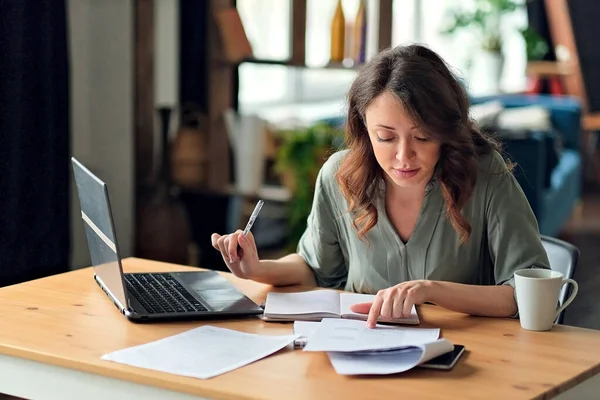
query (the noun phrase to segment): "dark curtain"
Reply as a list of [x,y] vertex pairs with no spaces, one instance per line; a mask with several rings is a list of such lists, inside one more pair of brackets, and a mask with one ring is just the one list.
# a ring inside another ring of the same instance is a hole
[[68,271],[69,243],[69,101],[66,6],[64,0],[0,0],[0,287],[62,272]]
[[[551,61],[557,60],[555,54],[545,7],[545,0],[531,0],[526,3],[529,27],[534,30],[543,37],[548,45],[549,50],[542,60]],[[550,85],[547,79],[543,79],[541,83],[540,92],[543,93],[550,93]]]
[[[209,1],[187,0],[180,0],[180,103],[184,106],[191,106],[204,113],[208,112],[209,104],[209,48],[209,23],[214,23],[210,11]],[[186,208],[190,223],[194,242],[198,245],[200,266],[211,269],[226,269],[221,256],[211,245],[210,236],[213,232],[227,233],[227,217],[229,210],[231,197],[214,193],[200,193],[196,191],[182,190],[180,197]],[[238,84],[237,70],[233,73],[234,108],[237,108]]]
[[600,16],[600,1],[578,0],[570,0],[567,2],[572,25],[575,44],[579,58],[580,67],[588,101],[589,111],[594,112],[600,111],[600,46],[598,46],[598,38],[600,35],[600,26],[598,23]]
[[193,105],[202,112],[207,112],[209,95],[208,80],[208,64],[209,50],[207,46],[208,40],[208,25],[200,22],[209,20],[210,5],[208,1],[180,0],[179,4],[180,10],[180,72],[179,76],[180,104],[185,105]]

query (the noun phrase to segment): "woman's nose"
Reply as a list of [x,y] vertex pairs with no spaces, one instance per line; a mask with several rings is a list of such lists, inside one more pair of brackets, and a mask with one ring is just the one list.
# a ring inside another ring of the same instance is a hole
[[399,144],[397,151],[396,158],[400,161],[402,162],[411,160],[415,158],[416,154],[416,153],[413,147],[410,142],[410,141],[405,140],[401,140]]

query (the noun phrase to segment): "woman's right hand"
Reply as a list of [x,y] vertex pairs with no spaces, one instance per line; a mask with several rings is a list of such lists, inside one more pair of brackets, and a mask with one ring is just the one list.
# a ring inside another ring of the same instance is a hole
[[254,238],[250,231],[245,237],[242,231],[239,230],[231,234],[221,235],[214,233],[210,236],[212,245],[215,249],[219,250],[225,263],[229,269],[236,277],[254,280],[264,275],[264,268],[260,263]]

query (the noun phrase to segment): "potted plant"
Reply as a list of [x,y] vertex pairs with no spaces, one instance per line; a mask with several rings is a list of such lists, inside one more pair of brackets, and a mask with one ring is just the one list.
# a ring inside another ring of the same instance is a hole
[[330,154],[342,146],[343,138],[343,130],[339,128],[326,123],[317,123],[309,126],[282,130],[274,132],[277,148],[274,167],[275,172],[279,174],[283,183],[291,193],[291,198],[288,204],[289,239],[287,249],[294,251],[300,238],[307,226],[307,219],[311,209],[317,175],[322,166]]
[[548,44],[544,38],[536,31],[530,27],[527,27],[520,30],[521,35],[522,35],[525,42],[527,59],[529,61],[537,61],[542,60],[549,50]]
[[448,24],[441,32],[448,35],[454,34],[459,31],[468,31],[476,35],[479,45],[479,49],[474,58],[475,69],[486,71],[486,73],[495,77],[497,83],[499,83],[502,72],[504,61],[502,53],[503,39],[502,41],[501,21],[504,16],[517,10],[523,4],[513,0],[475,0],[474,7],[459,7],[449,9]]

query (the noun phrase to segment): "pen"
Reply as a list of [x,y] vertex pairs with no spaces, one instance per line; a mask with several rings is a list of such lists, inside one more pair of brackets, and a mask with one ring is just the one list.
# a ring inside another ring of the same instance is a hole
[[[264,201],[263,200],[259,200],[254,209],[245,228],[244,227],[243,235],[246,236],[251,229],[264,203]],[[238,255],[239,255],[241,251],[241,247],[238,242],[237,249]]]
[[259,200],[254,209],[246,226],[243,232],[244,236],[248,235],[247,234],[251,229],[264,203],[264,201],[263,200]]

